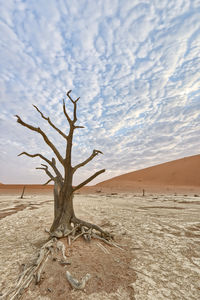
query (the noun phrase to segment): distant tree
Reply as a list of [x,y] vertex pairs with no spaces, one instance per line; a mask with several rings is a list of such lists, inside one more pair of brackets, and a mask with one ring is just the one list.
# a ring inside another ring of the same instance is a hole
[[22,191],[20,199],[23,199],[25,190],[26,187],[24,186]]
[[[72,167],[72,144],[74,132],[76,129],[85,128],[74,124],[77,122],[77,103],[80,97],[75,100],[70,97],[71,90],[66,93],[73,106],[73,119],[69,116],[66,110],[64,98],[63,101],[63,112],[68,122],[69,126],[68,134],[65,133],[52,123],[49,117],[47,117],[39,110],[37,106],[33,105],[43,119],[47,121],[51,127],[63,137],[66,144],[65,157],[63,157],[55,146],[40,127],[35,127],[26,123],[17,115],[17,122],[23,126],[41,135],[46,143],[54,153],[57,159],[63,167],[63,176],[56,165],[56,159],[52,158],[51,160],[40,154],[30,154],[26,152],[23,152],[18,155],[26,155],[32,158],[38,157],[48,164],[41,164],[41,167],[36,169],[43,169],[50,179],[44,184],[48,184],[50,181],[54,181],[54,218],[53,223],[50,229],[50,235],[57,238],[67,236],[73,231],[73,234],[82,232],[87,229],[90,231],[94,230],[101,234],[102,238],[108,238],[109,234],[96,225],[84,221],[79,219],[75,216],[73,204],[73,198],[74,192],[81,188],[105,171],[105,169],[100,170],[76,186],[72,186],[74,173],[80,168],[84,166],[88,163],[95,157],[103,152],[97,150],[93,150],[92,154],[84,161]],[[49,171],[49,165],[54,172],[52,175],[52,171]]]

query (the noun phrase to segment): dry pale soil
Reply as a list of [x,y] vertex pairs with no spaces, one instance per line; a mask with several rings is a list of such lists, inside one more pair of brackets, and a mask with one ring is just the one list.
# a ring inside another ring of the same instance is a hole
[[[89,195],[76,195],[74,200],[76,215],[85,220],[93,222],[114,233],[116,243],[121,244],[121,249],[107,245],[98,240],[87,242],[79,238],[69,246],[66,239],[61,240],[66,246],[67,265],[62,265],[59,256],[49,255],[43,271],[41,281],[37,286],[33,281],[27,290],[22,294],[21,300],[41,299],[75,299],[120,299],[153,300],[172,299],[177,300],[182,299],[191,300],[200,298],[200,197],[175,195],[150,195],[142,196],[131,194],[99,194]],[[51,224],[53,216],[53,201],[51,195],[28,195],[22,200],[13,195],[0,195],[0,287],[1,299],[10,299],[3,296],[10,289],[14,288],[19,275],[23,268],[30,266],[36,260],[40,247],[48,240],[48,235],[45,231]],[[80,279],[88,272],[91,276],[83,291],[73,290],[65,276],[67,269],[75,278]]]

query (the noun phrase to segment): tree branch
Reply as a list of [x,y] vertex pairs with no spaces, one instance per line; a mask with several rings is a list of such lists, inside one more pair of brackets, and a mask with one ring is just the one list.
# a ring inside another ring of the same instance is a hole
[[55,179],[48,169],[48,166],[43,164],[40,164],[45,167],[38,167],[35,169],[40,169],[45,171],[46,173],[51,179],[52,180],[55,182]]
[[63,183],[64,180],[61,173],[59,171],[56,166],[56,162],[55,158],[52,157],[52,159],[51,164],[50,164],[56,174],[58,179],[60,182],[61,183]]
[[105,169],[103,169],[99,171],[94,174],[87,179],[77,186],[73,188],[73,192],[81,188],[85,185],[91,181],[99,175],[104,172],[105,172]]
[[86,128],[83,126],[74,126],[74,129],[82,128]]
[[67,119],[69,124],[71,125],[72,124],[72,120],[71,119],[66,111],[66,109],[64,99],[63,100],[63,111]]
[[71,92],[71,91],[70,89],[67,93],[67,95],[70,100],[74,105],[74,114],[73,123],[74,125],[77,120],[77,105],[76,105],[78,101],[80,98],[79,96],[75,101],[71,98],[70,94]]
[[97,150],[94,149],[93,152],[88,159],[87,159],[81,163],[77,165],[73,168],[73,173],[79,168],[84,166],[96,156],[100,153],[101,154],[103,154],[101,151]]
[[38,154],[30,154],[26,152],[23,152],[21,153],[17,156],[26,155],[32,158],[37,157],[39,157],[48,163],[53,169],[58,178],[61,182],[63,182],[63,178],[61,174],[57,168],[56,165],[55,159],[53,158],[52,157],[52,161],[51,161],[42,155],[37,153]]
[[46,143],[53,151],[63,166],[64,164],[64,160],[59,152],[53,144],[48,138],[44,132],[38,127],[35,127],[26,123],[23,121],[22,120],[18,115],[16,115],[17,119],[17,122],[23,126],[28,128],[33,131],[37,132],[41,135],[42,135],[43,138]]
[[49,179],[46,183],[43,184],[44,186],[51,182],[52,180],[53,179]]
[[73,123],[74,125],[77,120],[77,107],[76,102],[72,102],[74,103],[74,115],[73,113],[74,117],[73,119]]
[[33,105],[33,106],[40,114],[43,119],[47,120],[50,125],[61,135],[67,140],[67,138],[68,138],[66,134],[65,134],[58,128],[52,123],[49,117],[45,117],[41,111],[40,111],[36,105]]
[[71,90],[70,90],[66,93],[68,97],[72,103],[77,103],[79,101],[80,97],[78,97],[75,101],[71,98],[70,93],[73,91]]

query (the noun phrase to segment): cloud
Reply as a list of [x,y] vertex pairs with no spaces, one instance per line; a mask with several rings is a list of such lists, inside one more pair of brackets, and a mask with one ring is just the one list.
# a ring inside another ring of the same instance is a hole
[[16,157],[18,153],[25,150],[32,153],[42,152],[51,158],[52,154],[40,136],[16,124],[16,120],[13,115],[18,114],[27,122],[35,126],[40,126],[50,137],[64,155],[64,139],[53,132],[31,105],[37,105],[58,126],[67,133],[68,129],[67,121],[62,112],[62,99],[65,98],[67,111],[72,114],[72,106],[65,93],[70,89],[74,98],[81,97],[78,108],[78,122],[86,128],[77,130],[74,138],[73,163],[76,164],[89,156],[94,148],[102,150],[105,154],[92,162],[76,175],[75,183],[81,181],[94,171],[105,166],[108,171],[96,180],[102,180],[121,173],[131,171],[185,156],[197,154],[200,145],[199,138],[200,105],[199,100],[200,92],[199,85],[200,58],[199,54],[200,40],[200,1],[138,1],[110,1],[75,0],[72,6],[70,1],[41,0],[39,5],[34,1],[10,1],[0,4],[1,14],[0,28],[1,32],[1,45],[0,106],[0,145],[1,161],[0,182],[45,182],[45,175],[34,170],[40,161],[22,157]]

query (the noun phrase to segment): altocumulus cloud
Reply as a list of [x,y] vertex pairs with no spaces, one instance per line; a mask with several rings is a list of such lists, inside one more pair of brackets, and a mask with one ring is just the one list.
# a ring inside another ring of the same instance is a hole
[[[18,114],[26,121],[31,124],[40,126],[51,137],[63,154],[64,148],[63,140],[46,125],[31,105],[35,104],[63,130],[67,130],[67,124],[62,112],[62,100],[67,90],[72,89],[73,97],[81,96],[78,112],[79,124],[87,127],[76,132],[74,143],[73,158],[74,164],[87,158],[94,148],[102,150],[105,154],[93,161],[77,174],[75,182],[82,180],[103,166],[108,172],[97,179],[102,180],[119,174],[190,155],[198,154],[200,147],[200,77],[200,4],[199,0],[142,1],[138,0],[112,1],[74,0],[73,4],[68,0],[45,0],[35,1],[9,0],[5,1],[1,0],[0,5],[1,16],[0,23],[1,36],[0,115],[1,134],[0,139],[1,170],[0,181],[7,183],[44,183],[45,175],[34,169],[42,162],[24,157],[16,157],[19,152],[26,151],[32,153],[39,152],[51,158],[52,154],[40,136],[17,124],[13,115]],[[66,103],[70,113],[70,102]]]

